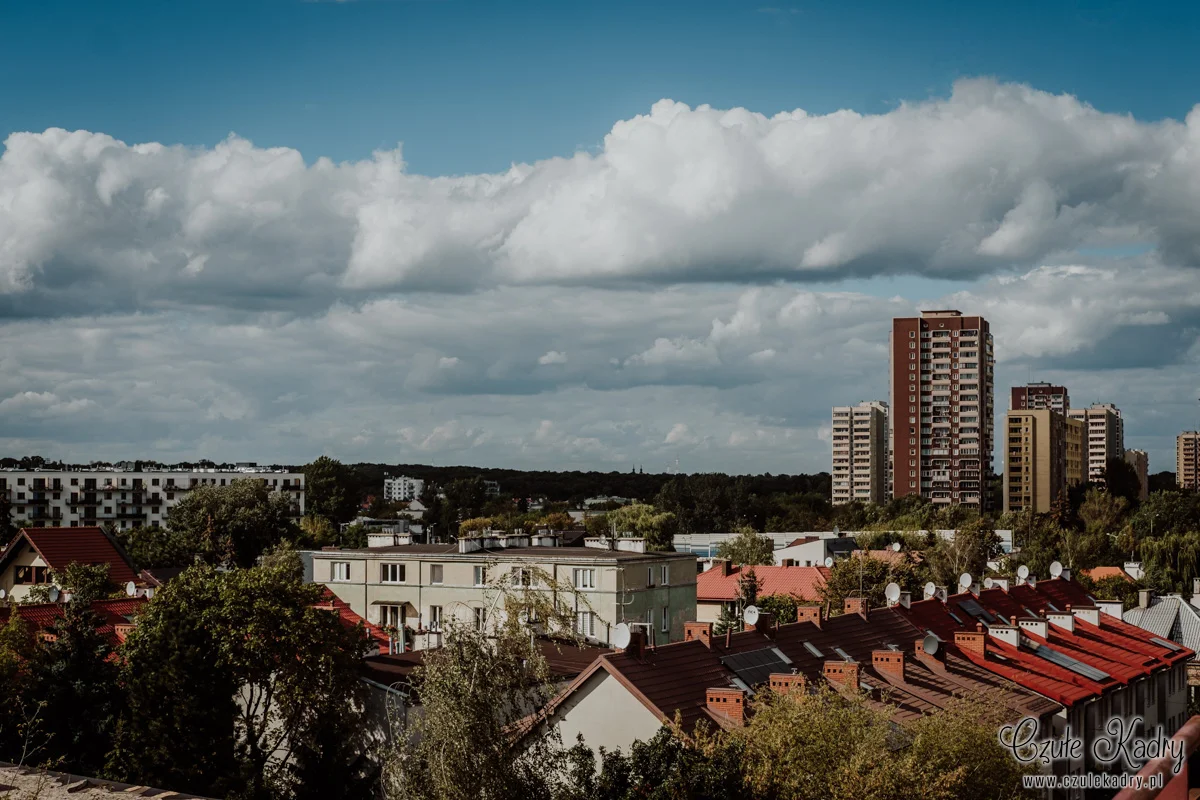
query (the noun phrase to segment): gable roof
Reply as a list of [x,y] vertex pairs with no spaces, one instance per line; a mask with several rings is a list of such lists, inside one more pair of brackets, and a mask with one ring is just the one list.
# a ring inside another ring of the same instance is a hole
[[1133,579],[1123,568],[1115,566],[1100,566],[1087,570],[1082,570],[1082,574],[1086,575],[1094,581],[1102,580],[1107,578],[1116,577],[1122,578],[1125,582],[1134,583]]
[[738,581],[746,571],[753,570],[759,581],[759,597],[775,595],[791,595],[800,600],[817,601],[821,599],[820,591],[829,572],[825,567],[776,566],[763,566],[743,567],[731,566],[727,575],[718,566],[697,575],[697,600],[712,602],[736,600],[738,593]]
[[[88,607],[100,620],[97,630],[114,648],[124,639],[123,631],[118,633],[118,626],[128,625],[149,600],[145,596],[138,597],[96,600]],[[12,604],[0,606],[0,625],[6,624],[14,610],[35,632],[49,630],[63,617],[64,604],[59,603],[45,604]]]
[[1177,594],[1152,598],[1150,606],[1146,608],[1135,607],[1124,612],[1123,619],[1126,623],[1142,628],[1161,638],[1178,642],[1191,650],[1200,652],[1200,611]]
[[121,586],[130,581],[138,582],[139,578],[130,562],[111,538],[100,527],[37,528],[22,528],[0,555],[0,569],[6,569],[23,542],[36,551],[51,569],[62,570],[72,563],[91,565],[106,563],[110,565],[109,577],[114,584]]

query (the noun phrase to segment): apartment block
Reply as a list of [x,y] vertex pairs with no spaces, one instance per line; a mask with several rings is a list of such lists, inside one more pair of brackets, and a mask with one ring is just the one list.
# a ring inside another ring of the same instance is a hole
[[1148,479],[1149,469],[1148,454],[1145,450],[1129,449],[1125,451],[1125,460],[1132,467],[1138,478],[1140,487],[1139,494],[1139,498],[1142,502],[1148,499]]
[[561,587],[573,587],[576,592],[563,592],[561,602],[573,602],[577,632],[593,643],[609,645],[612,626],[625,621],[641,628],[650,642],[664,643],[683,639],[684,623],[696,618],[696,557],[689,553],[665,553],[618,549],[641,540],[589,539],[589,546],[563,546],[558,534],[541,533],[536,535],[488,536],[461,539],[455,544],[401,544],[385,547],[310,551],[302,554],[312,581],[322,584],[368,621],[403,632],[406,645],[418,649],[439,646],[446,621],[451,617],[482,626],[492,614],[501,613],[501,584],[552,592]]
[[409,502],[419,497],[424,489],[424,481],[404,476],[384,477],[383,495],[384,501],[395,502]]
[[836,505],[854,501],[881,503],[887,501],[888,404],[882,401],[865,401],[856,406],[834,407],[832,413],[832,503]]
[[918,494],[936,503],[987,506],[994,433],[993,342],[988,322],[981,316],[965,316],[958,310],[923,311],[919,318],[894,318],[891,339],[891,416],[889,421],[892,459],[892,496],[897,497]]
[[1196,490],[1200,490],[1200,430],[1181,433],[1177,438],[1177,482],[1180,488]]
[[27,521],[30,527],[84,527],[107,525],[114,528],[159,527],[165,520],[170,509],[195,489],[202,486],[224,486],[238,480],[260,481],[273,491],[284,493],[294,500],[297,518],[304,514],[304,473],[267,470],[246,467],[234,469],[127,471],[112,469],[40,470],[0,470],[0,491],[10,502],[14,519]]
[[[1059,411],[1045,409],[1011,410],[1006,414],[1005,427],[1004,509],[1011,512],[1031,510],[1037,513],[1048,513],[1058,499],[1064,495],[1070,482],[1068,478],[1068,452],[1067,419]],[[1076,470],[1079,471],[1081,425],[1076,421],[1073,426],[1075,432]]]
[[1023,410],[1050,409],[1065,415],[1070,407],[1069,393],[1066,387],[1056,386],[1046,382],[1034,382],[1021,386],[1011,387],[1010,410]]
[[1124,440],[1123,419],[1120,411],[1115,405],[1108,403],[1097,403],[1087,408],[1069,408],[1068,416],[1080,420],[1085,427],[1085,481],[1102,483],[1108,459],[1124,459]]

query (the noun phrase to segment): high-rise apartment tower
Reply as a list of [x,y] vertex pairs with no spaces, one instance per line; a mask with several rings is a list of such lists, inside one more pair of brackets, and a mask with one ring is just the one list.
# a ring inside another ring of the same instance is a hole
[[1057,386],[1044,382],[1035,382],[1020,386],[1011,387],[1010,410],[1041,409],[1051,409],[1065,415],[1070,407],[1069,393],[1065,387]]
[[1200,488],[1200,430],[1181,433],[1177,438],[1177,482],[1180,488],[1196,490]]
[[833,407],[832,413],[832,504],[843,504],[854,500],[880,504],[887,500],[888,422],[888,403],[881,401],[865,401],[856,406]]
[[1124,442],[1123,419],[1120,411],[1115,405],[1108,403],[1103,404],[1097,403],[1087,408],[1072,408],[1068,410],[1068,416],[1080,420],[1084,426],[1085,481],[1103,484],[1103,476],[1109,459],[1124,459]]

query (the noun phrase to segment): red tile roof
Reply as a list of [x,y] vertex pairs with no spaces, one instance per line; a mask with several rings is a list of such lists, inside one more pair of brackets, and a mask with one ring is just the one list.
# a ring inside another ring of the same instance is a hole
[[392,640],[384,629],[378,625],[370,622],[352,610],[349,604],[339,598],[331,591],[327,587],[323,587],[323,601],[319,606],[330,610],[337,614],[341,623],[346,627],[351,629],[359,624],[363,626],[368,636],[374,644],[378,644],[378,652],[385,655],[388,651]]
[[[94,600],[89,609],[100,618],[100,624],[97,629],[114,647],[123,641],[123,635],[118,634],[117,627],[129,624],[132,618],[136,616],[148,601],[145,597]],[[0,606],[0,625],[7,623],[14,608],[16,612],[35,631],[44,631],[54,626],[62,616],[64,605],[60,603],[52,604],[21,604]]]
[[801,600],[816,601],[821,599],[820,591],[830,570],[824,567],[778,566],[730,567],[728,576],[724,574],[720,565],[697,575],[697,600],[711,602],[736,600],[738,592],[738,582],[744,572],[753,570],[760,583],[759,596],[782,595],[791,595]]
[[1133,579],[1123,568],[1114,566],[1101,566],[1086,570],[1082,570],[1082,574],[1086,575],[1094,581],[1098,581],[1106,578],[1115,577],[1121,577],[1125,582],[1134,583]]
[[51,569],[62,570],[72,563],[91,565],[105,563],[110,565],[109,577],[115,585],[121,586],[130,581],[139,582],[138,576],[130,563],[107,534],[99,527],[40,528],[32,527],[22,529],[0,556],[0,569],[4,568],[10,558],[18,552],[23,541],[36,550]]

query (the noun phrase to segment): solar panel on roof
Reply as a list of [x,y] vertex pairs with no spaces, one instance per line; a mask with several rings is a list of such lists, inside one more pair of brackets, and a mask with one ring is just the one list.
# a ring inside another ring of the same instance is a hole
[[1181,650],[1181,646],[1173,642],[1157,637],[1151,637],[1150,641],[1173,652]]
[[803,645],[812,655],[818,658],[824,658],[823,653],[815,646],[809,642],[805,641]]
[[748,687],[756,686],[767,682],[771,673],[790,672],[791,660],[774,646],[752,651],[728,655],[721,659],[722,665],[731,670]]
[[960,608],[973,617],[988,623],[994,622],[995,618],[988,612],[976,601],[972,599],[965,599],[958,602]]
[[1053,663],[1066,668],[1076,673],[1095,681],[1112,680],[1110,675],[1096,668],[1078,661],[1072,657],[1044,645],[1041,645],[1033,648],[1035,654]]
[[845,651],[839,647],[834,647],[834,651],[843,658],[843,660],[848,662],[852,662],[855,660]]

